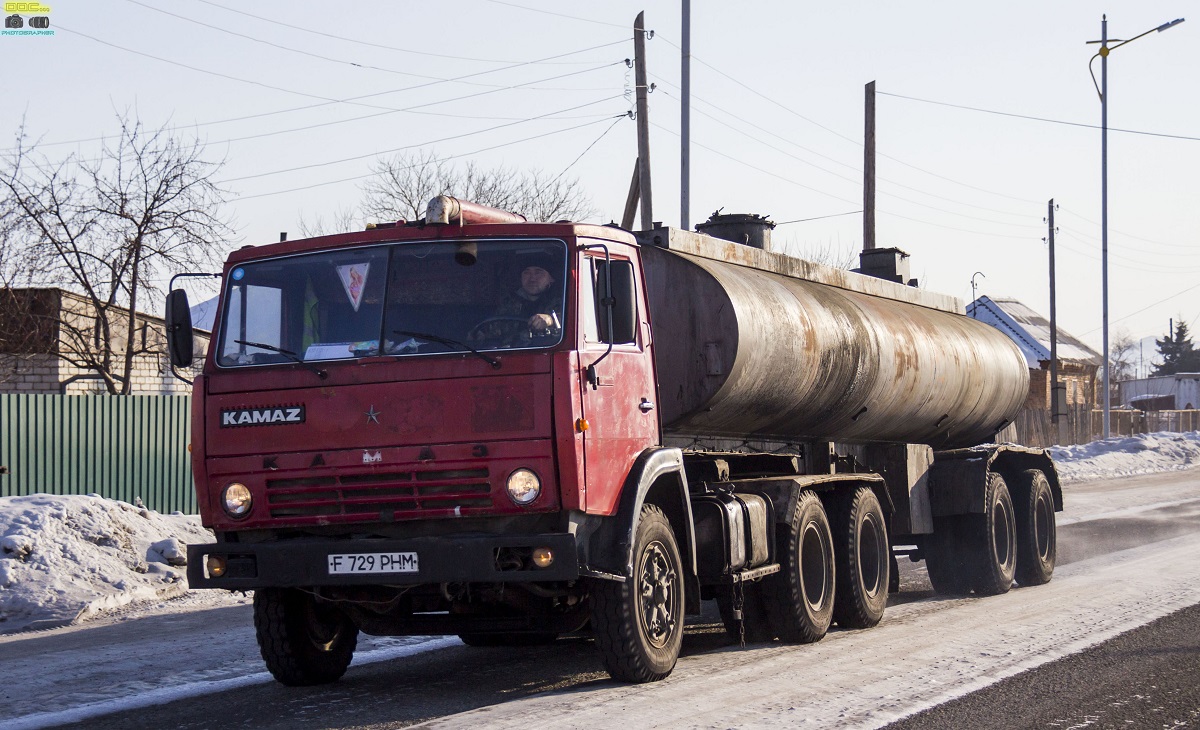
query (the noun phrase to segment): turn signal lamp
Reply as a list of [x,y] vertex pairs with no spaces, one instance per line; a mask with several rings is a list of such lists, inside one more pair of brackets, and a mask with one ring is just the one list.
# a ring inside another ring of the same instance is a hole
[[226,573],[227,565],[225,557],[220,555],[208,555],[206,562],[208,572],[211,577],[221,577]]
[[584,432],[588,430],[590,426],[588,422],[585,418],[578,418],[575,423],[576,430],[579,432]]
[[532,552],[532,562],[539,568],[547,568],[553,563],[554,559],[553,551],[547,547],[537,547]]

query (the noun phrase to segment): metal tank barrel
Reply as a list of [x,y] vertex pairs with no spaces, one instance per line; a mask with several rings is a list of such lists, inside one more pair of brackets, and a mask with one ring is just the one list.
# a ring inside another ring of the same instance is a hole
[[667,435],[767,440],[922,443],[938,448],[956,448],[986,442],[1009,423],[1026,398],[1029,372],[1021,352],[1001,331],[963,315],[959,300],[674,229],[658,229],[639,234],[650,300],[662,422]]

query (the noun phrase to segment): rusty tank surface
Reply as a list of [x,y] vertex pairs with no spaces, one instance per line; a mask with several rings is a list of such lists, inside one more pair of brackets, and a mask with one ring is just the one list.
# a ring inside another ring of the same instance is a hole
[[1024,401],[1028,390],[1028,367],[1018,348],[1000,331],[965,316],[960,300],[679,229],[660,228],[636,234],[643,249],[659,378],[659,395],[664,434],[678,438],[756,439],[789,442],[817,440],[927,444],[941,450],[986,442],[1009,423]]

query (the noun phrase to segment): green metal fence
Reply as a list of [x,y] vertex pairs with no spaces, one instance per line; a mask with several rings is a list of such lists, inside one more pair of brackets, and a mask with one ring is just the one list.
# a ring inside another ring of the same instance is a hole
[[0,466],[7,471],[0,476],[0,497],[45,493],[63,495],[94,493],[132,503],[139,497],[147,507],[165,513],[176,510],[191,514],[197,510],[187,445],[190,441],[190,396],[145,396],[0,394]]

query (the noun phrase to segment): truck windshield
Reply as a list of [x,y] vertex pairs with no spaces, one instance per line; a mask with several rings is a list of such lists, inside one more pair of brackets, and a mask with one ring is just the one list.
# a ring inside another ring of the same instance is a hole
[[384,355],[404,356],[440,353],[553,347],[561,341],[566,271],[565,243],[547,240],[480,240],[391,244],[291,256],[242,264],[232,269],[227,278],[216,352],[219,366],[232,367],[344,359]]

